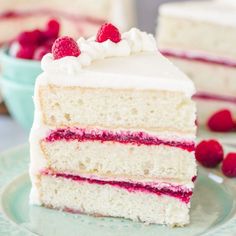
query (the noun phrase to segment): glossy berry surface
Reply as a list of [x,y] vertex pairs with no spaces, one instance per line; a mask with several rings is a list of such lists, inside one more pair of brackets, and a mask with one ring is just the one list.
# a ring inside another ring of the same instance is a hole
[[221,162],[222,162],[224,156],[224,152],[222,146],[218,141],[214,140],[205,140],[203,141],[202,141],[196,146],[195,155],[197,161],[205,167],[211,168],[215,167]]
[[72,38],[68,36],[65,36],[58,38],[54,43],[52,47],[52,53],[55,60],[58,59],[68,56],[71,56],[78,57],[80,54],[81,53],[79,48],[75,40]]
[[222,166],[222,171],[225,176],[229,177],[233,178],[231,177],[236,177],[236,153],[231,153],[227,154],[227,155],[223,161]]
[[112,42],[117,43],[121,41],[121,35],[119,31],[113,24],[109,23],[104,23],[100,28],[97,34],[96,41],[101,43],[107,40],[111,40]]
[[221,110],[213,114],[209,119],[207,124],[210,130],[218,132],[227,132],[232,131],[234,127],[234,123],[232,115],[230,111],[226,109],[222,110]]

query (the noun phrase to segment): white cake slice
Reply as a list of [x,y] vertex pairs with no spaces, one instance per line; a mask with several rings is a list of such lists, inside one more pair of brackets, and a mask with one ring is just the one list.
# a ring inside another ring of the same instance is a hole
[[181,72],[157,51],[155,40],[152,36],[133,28],[130,31],[122,34],[119,42],[115,43],[109,40],[99,43],[93,38],[86,40],[82,38],[77,41],[81,54],[77,57],[68,56],[55,60],[52,54],[46,55],[42,61],[43,72],[37,79],[34,98],[35,104],[35,118],[30,137],[31,153],[30,174],[32,182],[31,203],[78,213],[80,212],[95,215],[122,217],[142,222],[182,226],[189,223],[189,215],[190,201],[196,175],[196,165],[194,156],[195,138],[195,103],[190,99],[195,90],[192,82]]
[[215,1],[190,1],[178,3],[171,3],[163,4],[159,10],[159,16],[157,32],[157,36],[158,46],[163,55],[167,56],[171,60],[193,80],[198,91],[194,97],[198,106],[198,123],[205,125],[214,114],[226,109],[231,113],[233,119],[236,119],[236,85],[235,81],[236,71],[236,49],[235,45],[236,35],[236,4],[234,0],[219,0]]

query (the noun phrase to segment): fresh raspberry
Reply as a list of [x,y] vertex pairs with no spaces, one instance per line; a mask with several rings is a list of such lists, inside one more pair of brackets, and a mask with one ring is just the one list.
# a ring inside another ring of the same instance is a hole
[[106,41],[106,40],[110,39],[112,42],[117,43],[121,41],[121,36],[119,31],[115,26],[110,23],[104,23],[100,28],[97,34],[96,41],[101,43],[102,42]]
[[81,53],[79,48],[76,42],[73,38],[67,36],[63,36],[63,37],[58,38],[54,43],[52,47],[52,52],[54,59],[59,59],[66,56],[71,56],[78,57],[80,54]]
[[38,44],[40,40],[42,35],[40,30],[37,29],[32,31],[27,31],[20,33],[17,39],[17,41],[18,41],[20,45],[25,46],[32,45],[36,45]]
[[35,47],[31,45],[25,46],[19,45],[19,49],[18,47],[15,57],[25,59],[32,59],[35,51]]
[[58,38],[60,29],[60,25],[58,21],[54,19],[50,19],[52,20],[48,21],[46,31],[44,32],[45,36],[49,39],[53,39],[51,38],[55,39]]
[[236,177],[236,153],[231,153],[227,154],[227,155],[223,161],[222,166],[222,171],[225,176],[230,177]]
[[41,60],[45,54],[49,53],[51,50],[47,47],[43,46],[39,46],[41,47],[38,47],[35,51],[33,59],[36,60]]
[[198,162],[202,164],[204,166],[210,168],[212,168],[218,165],[223,159],[224,152],[222,147],[220,143],[218,141],[214,140],[204,140],[197,145],[195,152],[195,156]]
[[214,131],[223,132],[227,132],[231,131],[234,127],[234,123],[231,112],[229,110],[225,109],[223,110],[221,110],[213,114],[209,119],[207,124],[210,130]]

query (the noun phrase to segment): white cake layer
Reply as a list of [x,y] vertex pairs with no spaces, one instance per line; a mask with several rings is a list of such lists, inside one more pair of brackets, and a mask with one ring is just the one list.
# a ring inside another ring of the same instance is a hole
[[186,134],[194,135],[196,130],[195,123],[195,104],[182,93],[156,90],[113,89],[103,88],[62,87],[54,86],[43,86],[37,87],[36,94],[36,98],[39,104],[36,103],[36,108],[40,113],[40,118],[43,124],[58,127],[62,126],[83,127],[102,127],[105,129],[127,129],[146,130],[152,132],[156,132],[163,131],[171,133],[179,133],[179,136]]
[[[56,172],[78,174],[88,174],[102,177],[126,179],[134,181],[156,181],[160,179],[172,180],[174,182],[192,185],[192,178],[197,175],[196,170],[196,164],[194,156],[194,152],[185,151],[179,148],[171,147],[163,145],[154,146],[125,144],[110,142],[104,142],[94,141],[90,142],[66,141],[47,142],[43,141],[41,145],[46,161],[45,169],[50,169]],[[36,172],[38,167],[37,164],[38,162],[35,157],[31,162],[31,169],[35,165]]]
[[138,221],[149,223],[165,224],[173,226],[182,226],[189,223],[189,209],[190,205],[183,202],[180,199],[163,195],[159,196],[154,194],[150,194],[138,191],[132,192],[126,190],[118,187],[114,187],[107,185],[90,184],[83,182],[77,182],[62,178],[57,178],[49,176],[41,176],[40,181],[37,186],[39,193],[40,199],[35,199],[35,195],[31,191],[31,203],[41,204],[50,207],[60,209],[68,209],[79,212],[83,212],[88,214],[121,217]]
[[198,92],[204,92],[212,94],[223,95],[232,97],[236,97],[236,68],[219,65],[191,60],[186,59],[176,58],[170,56],[169,59],[192,79],[196,87]]
[[227,102],[215,100],[211,100],[201,99],[195,98],[195,99],[197,106],[198,114],[197,118],[198,124],[203,125],[205,125],[209,119],[214,113],[224,109],[230,110],[233,116],[234,120],[236,119],[236,104],[234,103]]
[[[157,36],[158,47],[161,49],[180,49],[184,51],[194,51],[207,52],[206,57],[208,53],[210,57],[225,58],[230,59],[236,61],[236,49],[234,43],[236,40],[236,24],[233,26],[228,26],[215,23],[210,23],[203,21],[199,19],[192,19],[186,18],[184,14],[177,16],[169,14],[162,13],[162,7],[161,9],[159,19],[158,21]],[[224,19],[223,13],[219,17],[220,21]],[[234,14],[236,15],[236,9]]]

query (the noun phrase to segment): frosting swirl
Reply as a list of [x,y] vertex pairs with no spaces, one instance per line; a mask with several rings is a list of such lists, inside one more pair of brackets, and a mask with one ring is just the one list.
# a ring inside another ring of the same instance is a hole
[[128,56],[133,53],[157,51],[156,41],[152,35],[141,31],[133,27],[131,30],[127,32],[122,34],[122,40],[117,43],[113,43],[112,41],[108,40],[101,43],[95,41],[95,36],[88,39],[80,38],[77,42],[81,52],[80,56],[76,57],[68,56],[54,61],[52,54],[50,53],[44,56],[41,63],[42,70],[46,72],[53,72],[58,71],[63,73],[72,74],[79,72],[82,68],[90,65],[93,61],[110,57],[117,57]]

